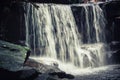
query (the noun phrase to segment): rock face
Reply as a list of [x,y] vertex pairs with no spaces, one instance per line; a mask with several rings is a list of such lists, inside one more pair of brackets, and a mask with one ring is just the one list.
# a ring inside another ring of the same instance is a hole
[[120,50],[119,52],[120,48],[120,36],[119,38],[120,34],[119,31],[120,33],[120,1],[118,0],[115,1],[113,1],[106,3],[104,8],[106,12],[107,24],[106,29],[107,31],[106,32],[107,42],[110,43],[110,47],[112,51],[111,52],[112,56],[111,54],[110,60],[111,62],[119,64],[117,63],[120,63]]
[[15,71],[11,71],[1,68],[0,69],[0,73],[1,77],[0,75],[0,80],[33,80],[37,77],[39,73],[35,70],[34,69],[26,70]]
[[63,78],[73,79],[75,77],[73,75],[67,74],[64,72],[52,72],[54,73],[49,73],[49,75],[54,76],[59,76],[57,77],[62,79]]
[[[45,64],[29,58],[25,64],[23,65],[25,58],[26,57],[25,54],[27,52],[25,48],[22,46],[17,45],[13,44],[3,41],[0,40],[0,80],[43,80],[43,78],[45,78],[44,80],[54,80],[52,79],[59,80],[63,80],[61,79],[66,78],[66,80],[71,79],[75,78],[74,77],[73,75],[67,74],[59,69],[56,65],[51,66],[49,65],[45,65]],[[56,77],[57,76],[59,77]]]
[[2,3],[1,1],[0,6],[0,40],[3,40],[8,41],[14,43],[18,42],[20,40],[25,40],[25,35],[23,34],[25,34],[24,19],[24,10],[21,4],[22,3]]
[[10,43],[3,41],[0,40],[0,73],[1,77],[0,75],[0,80],[32,80],[38,76],[38,72],[36,70],[32,69],[24,69],[23,67],[23,63],[25,59],[26,56],[25,55],[27,51],[26,50],[24,47]]
[[115,41],[120,41],[120,38],[117,36],[120,36],[119,32],[120,30],[119,26],[120,24],[120,17],[119,19],[120,15],[120,1],[113,1],[106,3],[104,8],[106,12],[107,24],[107,28],[106,26],[107,31],[106,34],[108,41],[108,42]]
[[7,70],[13,71],[20,70],[23,65],[24,60],[25,58],[26,50],[21,46],[20,46],[13,44],[3,41],[0,40],[0,68],[9,69]]
[[24,67],[28,67],[33,68],[37,70],[42,73],[49,72],[49,71],[52,72],[61,72],[61,70],[56,66],[49,65],[45,65],[44,63],[36,61],[36,60],[29,58],[25,64],[24,63]]
[[114,41],[110,43],[111,53],[111,55],[109,56],[110,60],[109,58],[110,62],[111,62],[115,64],[120,64],[120,42]]
[[35,80],[62,80],[66,79],[64,80],[74,79],[74,76],[70,74],[68,74],[62,71],[57,67],[59,66],[53,65],[47,65],[43,63],[41,62],[43,61],[39,62],[31,58],[30,57],[26,63],[25,62],[24,68],[30,68],[35,69],[39,72],[39,76],[37,76]]

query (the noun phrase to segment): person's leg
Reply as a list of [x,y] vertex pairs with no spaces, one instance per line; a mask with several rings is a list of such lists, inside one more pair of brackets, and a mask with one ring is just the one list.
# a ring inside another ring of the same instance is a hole
[[24,63],[25,64],[29,57],[31,52],[32,51],[28,50],[26,56]]

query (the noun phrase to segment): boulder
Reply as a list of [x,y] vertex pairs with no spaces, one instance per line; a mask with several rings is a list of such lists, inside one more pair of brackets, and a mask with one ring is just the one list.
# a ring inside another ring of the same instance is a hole
[[17,71],[21,69],[22,69],[23,65],[26,55],[27,50],[23,47],[18,45],[3,41],[0,40],[0,68],[2,68],[6,69],[10,71]]
[[6,69],[0,68],[0,73],[1,77],[0,75],[0,80],[34,80],[38,75],[39,74],[36,70],[32,69],[25,70],[15,71],[10,71]]
[[42,73],[56,72],[61,72],[61,70],[57,67],[59,66],[53,65],[47,65],[41,61],[38,60],[38,61],[31,58],[30,57],[24,65],[24,68],[33,68]]
[[54,76],[58,76],[58,78],[63,79],[61,78],[73,79],[74,79],[74,76],[70,74],[66,74],[65,72],[52,72],[54,73],[49,73],[49,75]]
[[58,67],[59,66],[58,63],[56,67],[56,65],[47,65],[43,62],[39,60],[36,60],[32,58],[29,58],[26,63],[25,62],[24,69],[26,66],[26,68],[30,67],[28,68],[33,68],[37,70],[37,71],[43,73],[39,75],[35,80],[65,80],[63,79],[67,80],[72,79],[75,77],[73,75],[65,73],[66,72],[61,71]]
[[104,6],[104,9],[106,14],[106,18],[107,22],[106,27],[106,36],[107,42],[116,41],[120,41],[120,38],[117,36],[120,36],[119,32],[120,30],[120,26],[119,28],[120,23],[120,19],[117,18],[120,16],[120,1],[118,0],[116,0],[114,1],[107,2]]
[[3,41],[0,40],[0,80],[34,80],[39,74],[40,76],[40,72],[39,72],[32,68],[25,68],[24,69],[23,64],[25,60],[26,55],[25,55],[27,51],[25,47],[18,45]]
[[111,41],[113,42],[109,43],[110,48],[110,52],[108,52],[108,63],[111,64],[119,64],[120,62],[120,42],[118,41]]

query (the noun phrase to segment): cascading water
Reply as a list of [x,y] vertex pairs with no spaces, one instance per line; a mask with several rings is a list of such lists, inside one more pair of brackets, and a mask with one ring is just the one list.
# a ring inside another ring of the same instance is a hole
[[[105,59],[106,55],[105,49],[106,47],[104,43],[105,43],[104,28],[105,30],[104,16],[102,10],[97,4],[95,5],[91,4],[92,11],[91,9],[90,11],[88,6],[82,6],[83,8],[84,9],[80,12],[79,12],[84,21],[81,21],[81,26],[77,26],[71,8],[72,5],[66,5],[46,4],[35,4],[39,6],[39,8],[38,9],[33,6],[34,5],[29,4],[25,4],[25,8],[26,14],[25,12],[26,28],[26,41],[29,45],[34,53],[38,55],[38,53],[40,57],[43,57],[49,60],[52,59],[53,59],[59,62],[59,61],[66,64],[67,63],[69,63],[74,66],[80,68],[92,67],[96,67],[105,65],[106,61]],[[78,27],[81,27],[81,32],[78,31]],[[86,42],[83,41],[86,40]]]
[[105,37],[105,21],[106,21],[104,16],[103,11],[99,6],[100,5],[94,4],[91,4],[87,5],[79,5],[83,7],[80,13],[82,14],[80,14],[81,20],[80,22],[81,26],[80,24],[81,30],[81,34],[83,37],[83,42],[86,43],[95,43],[102,42],[106,42]]

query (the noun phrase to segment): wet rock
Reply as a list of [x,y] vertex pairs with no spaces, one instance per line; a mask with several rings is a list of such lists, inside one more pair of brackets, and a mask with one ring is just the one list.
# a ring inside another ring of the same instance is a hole
[[108,52],[108,63],[110,64],[112,64],[115,63],[113,64],[118,63],[116,64],[120,63],[120,59],[119,61],[120,57],[120,42],[118,41],[111,41],[113,42],[109,43],[110,48],[110,52]]
[[6,69],[0,68],[0,73],[1,77],[0,75],[0,80],[34,80],[39,74],[36,70],[32,69],[26,70],[14,71],[10,71]]
[[56,72],[44,73],[38,76],[35,80],[69,80],[74,79],[74,76],[70,74],[65,74],[67,73],[60,71],[62,72]]
[[107,41],[107,42],[116,41],[120,41],[120,38],[117,36],[120,36],[120,34],[118,33],[120,30],[119,26],[120,24],[120,20],[115,18],[120,16],[120,1],[118,0],[114,0],[116,1],[111,1],[105,4],[104,10],[105,10],[107,22],[106,27],[106,35],[107,39],[106,37]]
[[41,73],[38,72],[34,69],[30,69],[26,70],[21,70],[16,72],[16,73],[21,75],[19,75],[19,79],[24,80],[34,80],[37,76],[41,74]]
[[112,51],[119,50],[120,48],[120,42],[118,41],[112,41],[109,45]]
[[18,45],[3,41],[0,40],[0,80],[34,80],[34,78],[35,78],[39,75],[41,74],[34,69],[32,68],[23,68],[23,64],[26,56],[25,55],[27,51],[24,47]]
[[35,80],[65,80],[63,79],[67,80],[72,79],[75,77],[73,75],[69,74],[66,73],[62,71],[58,68],[58,64],[56,65],[57,64],[53,65],[47,65],[41,61],[32,59],[33,58],[29,58],[26,63],[25,62],[24,68],[31,68],[37,70],[37,71],[42,73],[42,74],[38,76]]
[[33,68],[42,73],[46,73],[47,71],[47,73],[52,72],[61,72],[61,70],[57,67],[59,66],[53,65],[47,65],[44,63],[42,63],[42,61],[37,60],[39,61],[29,58],[25,64],[24,63],[24,67],[28,67]]
[[25,64],[24,63],[24,67],[23,64],[26,56],[25,55],[25,54],[27,51],[24,47],[9,43],[4,41],[0,41],[0,73],[1,77],[0,75],[0,80],[9,80],[7,79],[14,80],[33,80],[39,78],[37,79],[39,80],[41,79],[38,79],[42,77],[38,77],[41,75],[42,72],[42,76],[43,76],[47,79],[49,77],[46,77],[46,73],[48,75],[50,73],[52,74],[48,76],[51,77],[55,78],[54,77],[55,73],[58,77],[59,78],[65,78],[63,77],[71,78],[71,76],[67,74],[63,73],[56,73],[59,72],[63,72],[58,68],[58,64],[56,63],[55,63],[52,65],[47,65],[43,63],[36,60],[32,59],[29,58]]
[[115,64],[120,64],[120,50],[119,50],[114,53],[112,55],[110,59],[113,60],[111,62]]
[[[117,37],[120,36],[120,33],[119,33],[120,32],[120,14],[119,14],[119,16],[115,17],[115,19],[114,19],[114,40],[116,40],[116,41],[120,41],[120,37]],[[120,12],[119,12],[120,13]]]
[[14,3],[10,1],[6,2],[8,1],[3,1],[5,2],[0,2],[0,40],[3,40],[8,41],[14,43],[15,43],[20,40],[25,40],[25,34],[24,36],[25,32],[24,19],[24,11],[22,3]]
[[54,73],[49,73],[49,75],[54,76],[59,76],[57,77],[62,79],[63,78],[71,79],[74,79],[74,76],[70,74],[66,74],[65,72],[52,72]]
[[8,69],[10,71],[16,71],[22,69],[23,65],[23,63],[25,59],[26,55],[25,57],[26,51],[24,48],[24,47],[18,45],[12,44],[8,42],[2,41],[0,39],[0,68]]
[[106,70],[99,70],[99,72],[97,68],[95,72],[94,70],[93,72],[89,74],[87,73],[84,75],[80,75],[76,76],[74,80],[120,80],[120,68],[119,70],[120,66],[120,65],[111,65],[107,66],[106,67],[106,68],[104,67],[102,68]]
[[120,15],[120,1],[118,0],[114,1],[111,1],[105,4],[105,7],[107,15],[106,14],[107,18],[110,18],[115,17]]
[[38,69],[42,64],[32,59],[28,59],[24,65],[24,68],[26,66]]

